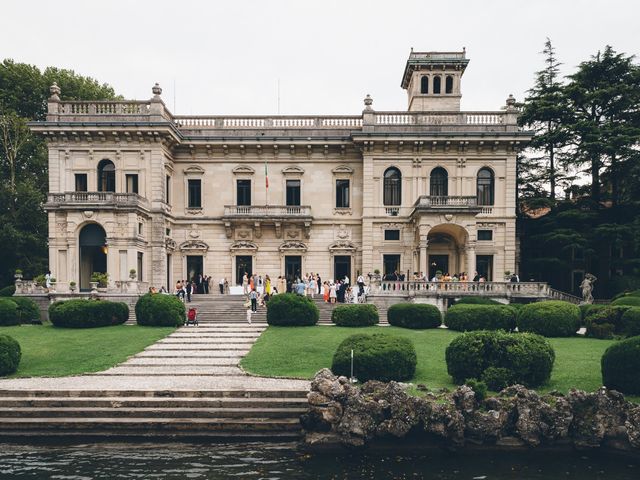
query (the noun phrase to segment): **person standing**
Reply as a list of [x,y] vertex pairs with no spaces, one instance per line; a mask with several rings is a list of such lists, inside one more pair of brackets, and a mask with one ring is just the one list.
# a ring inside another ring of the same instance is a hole
[[317,274],[316,277],[317,292],[319,295],[323,293],[321,290],[322,286],[323,288],[322,280],[320,274]]
[[51,277],[52,279],[51,271],[47,271],[47,272],[45,275],[45,286],[47,290],[48,291],[51,287]]
[[255,313],[257,310],[257,304],[258,294],[256,290],[252,289],[249,295],[251,303],[251,311]]
[[249,285],[248,274],[249,273],[245,272],[242,278],[243,293],[244,295],[248,295],[249,291]]
[[323,298],[325,303],[329,303],[329,299],[330,291],[328,282],[325,281],[323,285]]
[[336,290],[336,285],[333,283],[332,283],[329,288],[329,293],[330,303],[336,303],[336,297],[337,299]]
[[317,290],[317,287],[315,278],[312,273],[310,278],[309,285],[309,292],[312,299],[315,298],[315,294]]
[[270,296],[272,292],[271,285],[271,281],[269,275],[265,275],[265,293]]
[[219,281],[219,288],[220,294],[224,294],[224,287],[225,279],[223,276]]
[[365,284],[364,282],[364,278],[360,273],[357,278],[357,284],[359,289],[358,294],[358,296],[360,296],[364,294],[364,288]]
[[186,294],[187,302],[191,303],[191,294],[193,293],[194,283],[190,281],[186,283]]

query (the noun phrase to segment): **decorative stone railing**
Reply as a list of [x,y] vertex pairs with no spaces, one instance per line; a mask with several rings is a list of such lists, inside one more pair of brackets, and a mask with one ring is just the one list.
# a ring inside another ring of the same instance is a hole
[[384,280],[371,283],[369,292],[374,295],[401,296],[476,296],[480,295],[493,296],[551,297],[550,288],[546,282],[454,282],[450,281],[444,282],[406,281],[390,281]]
[[453,208],[468,207],[477,207],[478,205],[476,196],[420,196],[413,206],[416,208],[426,208],[430,209],[455,207]]
[[509,123],[505,112],[398,112],[381,112],[375,113],[374,120],[375,125],[477,125],[503,125]]
[[260,116],[237,116],[233,117],[217,116],[173,116],[174,124],[179,128],[190,129],[270,129],[294,128],[309,129],[339,129],[343,128],[350,129],[354,128],[359,129],[362,125],[362,116],[333,116],[329,117],[319,116],[280,116],[276,117]]
[[148,201],[144,198],[137,194],[133,193],[99,192],[66,192],[62,193],[49,193],[47,197],[48,199],[46,207],[61,207],[79,205],[85,206],[90,205],[94,205],[104,207],[141,207],[148,208]]
[[576,304],[579,304],[583,302],[583,299],[579,297],[551,288],[549,288],[549,296],[551,299],[564,301]]
[[150,107],[151,103],[148,101],[95,101],[91,102],[77,101],[59,102],[58,113],[65,115],[146,115],[150,113]]
[[266,217],[311,217],[311,206],[284,206],[278,205],[246,206],[228,205],[224,207],[224,215],[230,217],[240,216],[253,217],[261,216]]

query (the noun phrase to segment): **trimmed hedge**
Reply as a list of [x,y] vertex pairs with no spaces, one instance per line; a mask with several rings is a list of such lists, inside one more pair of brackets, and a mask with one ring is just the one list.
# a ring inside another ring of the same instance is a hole
[[21,358],[21,349],[19,343],[11,337],[7,335],[0,335],[0,376],[5,376],[16,372]]
[[18,314],[18,307],[16,303],[11,299],[7,298],[0,298],[0,326],[4,326],[17,325],[21,322]]
[[503,305],[503,304],[495,300],[486,297],[478,296],[466,296],[468,297],[463,297],[455,301],[455,305],[463,304],[482,305]]
[[[508,333],[501,331],[480,331],[464,333],[455,338],[446,349],[445,355],[448,372],[456,383],[463,383],[466,379],[475,378],[490,383],[495,387],[496,379],[509,384],[519,383],[529,387],[537,387],[545,383],[549,380],[555,358],[554,350],[548,340],[541,336],[535,334],[519,333]],[[507,369],[511,374],[506,376],[504,371],[494,369]]]
[[517,327],[520,332],[530,332],[549,337],[565,337],[574,336],[580,327],[581,319],[581,312],[577,305],[562,301],[544,301],[528,304],[522,307],[518,313],[517,318]]
[[10,285],[0,289],[0,297],[10,297],[14,295],[16,290],[15,285]]
[[610,339],[617,335],[623,335],[622,315],[632,307],[626,306],[606,306],[602,309],[592,310],[585,320],[586,328],[586,336],[594,338],[606,339]]
[[390,325],[404,328],[415,329],[422,329],[437,328],[441,326],[442,322],[442,317],[440,311],[436,306],[428,304],[398,303],[389,307],[387,313],[387,318]]
[[121,324],[127,321],[129,313],[129,308],[127,304],[120,302],[114,302],[102,300],[73,299],[75,300],[61,301],[53,303],[49,308],[49,318],[52,324],[57,327],[74,328],[93,328]]
[[634,337],[613,344],[604,353],[601,360],[603,383],[607,388],[614,389],[626,394],[636,395],[640,394],[640,359],[640,337]]
[[11,300],[17,304],[19,321],[22,323],[32,323],[34,322],[41,323],[41,317],[40,310],[38,306],[34,301],[29,298],[23,297],[12,297]]
[[372,326],[379,323],[379,315],[376,306],[371,304],[356,304],[352,305],[341,305],[334,308],[331,317],[333,323],[339,326],[351,327]]
[[516,323],[516,310],[509,306],[505,305],[489,305],[457,304],[448,309],[445,318],[445,324],[449,329],[459,331],[490,330],[502,330],[511,331],[515,329]]
[[624,312],[621,318],[622,330],[623,334],[628,337],[640,336],[640,307],[631,307]]
[[267,324],[277,326],[308,326],[315,325],[319,319],[319,310],[316,304],[308,297],[290,293],[285,293],[272,296],[267,304]]
[[157,294],[153,294],[147,293],[138,299],[135,306],[136,320],[138,325],[151,326],[180,326],[184,324],[186,319],[186,311],[184,303],[175,295]]
[[609,305],[601,304],[583,304],[578,306],[581,313],[581,317],[583,322],[583,326],[586,326],[586,318],[590,315],[594,313],[609,307]]
[[385,334],[376,334],[372,335],[358,334],[346,338],[338,347],[333,357],[331,370],[337,375],[350,376],[351,360],[351,349],[354,353],[354,375],[361,383],[370,380],[377,380],[386,382],[394,380],[399,381],[409,380],[414,376],[417,363],[417,356],[413,343],[408,339]]
[[640,297],[640,289],[636,289],[638,290],[628,291],[624,291],[619,293],[614,296],[612,300],[617,300],[617,299],[629,296],[634,297]]
[[618,306],[631,306],[640,307],[640,297],[636,296],[627,296],[616,299],[611,304],[611,305]]

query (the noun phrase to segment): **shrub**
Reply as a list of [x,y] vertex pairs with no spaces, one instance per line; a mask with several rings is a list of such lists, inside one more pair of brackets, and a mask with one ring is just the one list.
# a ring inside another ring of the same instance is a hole
[[354,350],[354,375],[359,381],[364,382],[370,380],[389,381],[394,380],[398,381],[409,380],[414,376],[417,363],[417,356],[412,342],[406,338],[383,334],[376,334],[372,335],[358,334],[346,338],[338,347],[333,357],[332,370],[335,374],[349,376],[351,364],[351,350]]
[[473,390],[475,394],[475,397],[478,402],[482,402],[486,398],[488,387],[486,383],[482,381],[475,379],[466,379],[465,384]]
[[436,306],[428,304],[398,303],[390,306],[387,312],[387,317],[389,324],[394,326],[413,329],[423,329],[440,327],[442,323],[442,319],[440,311]]
[[12,299],[6,298],[0,298],[0,326],[5,326],[16,325],[20,323],[18,312],[18,307],[16,303]]
[[17,305],[18,309],[18,315],[20,323],[31,323],[35,322],[40,323],[41,319],[40,310],[38,306],[34,301],[29,298],[23,297],[12,297],[11,300]]
[[375,305],[369,304],[357,304],[353,305],[342,305],[338,306],[333,309],[331,318],[333,323],[339,326],[351,327],[370,326],[379,323],[379,318],[378,311]]
[[626,310],[623,314],[621,319],[622,329],[623,334],[628,337],[639,336],[640,334],[640,308],[636,307],[633,307]]
[[177,296],[161,294],[152,294],[148,293],[139,298],[135,306],[136,321],[139,325],[150,326],[180,326],[184,324],[186,317],[185,305]]
[[566,337],[575,335],[580,325],[581,316],[579,307],[568,302],[558,301],[544,301],[525,305],[520,310],[517,316],[517,324],[519,331],[536,333],[548,337]]
[[619,298],[611,303],[611,305],[618,306],[624,306],[622,305],[640,307],[640,297],[634,296],[625,296],[620,298]]
[[509,333],[498,331],[479,331],[464,333],[453,340],[447,348],[445,355],[448,372],[456,383],[461,383],[468,378],[479,378],[487,383],[493,382],[500,372],[490,371],[487,379],[483,378],[485,371],[491,367],[509,370],[512,374],[508,381],[514,383],[520,383],[528,387],[536,387],[548,382],[556,355],[547,339],[535,334]]
[[463,297],[455,301],[455,305],[462,304],[485,305],[503,305],[497,301],[490,298],[479,296],[469,296],[467,297]]
[[0,289],[0,297],[10,297],[14,295],[16,290],[14,285],[9,285]]
[[637,374],[640,370],[640,337],[633,337],[613,344],[604,353],[601,360],[603,383],[607,388],[614,389],[626,394],[636,395],[640,394],[640,375]]
[[482,381],[492,390],[498,392],[510,385],[517,383],[514,377],[514,373],[510,369],[499,367],[488,367],[482,374]]
[[129,313],[129,308],[127,304],[119,302],[114,302],[103,300],[96,300],[74,299],[76,300],[58,301],[49,306],[49,318],[53,325],[57,327],[76,328],[93,328],[121,324],[127,321]]
[[636,289],[638,290],[629,291],[625,291],[621,292],[614,296],[612,300],[617,300],[617,299],[629,296],[636,297],[640,297],[640,289]]
[[581,317],[583,322],[583,326],[587,325],[586,324],[586,318],[591,314],[604,309],[608,307],[608,305],[600,304],[583,304],[578,306],[581,313]]
[[445,318],[445,323],[449,329],[459,331],[488,330],[502,330],[511,331],[515,329],[516,323],[516,311],[512,307],[505,305],[486,305],[460,304],[452,306],[447,312]]
[[308,326],[315,325],[319,319],[319,309],[312,300],[307,297],[295,294],[289,294],[285,293],[276,295],[270,298],[267,308],[267,321],[269,325],[282,326]]
[[610,339],[615,335],[623,335],[622,317],[624,313],[632,307],[626,306],[605,306],[605,308],[593,310],[585,319],[586,329],[586,335],[593,338]]
[[6,335],[0,335],[0,376],[5,376],[16,372],[21,358],[21,349],[19,343],[11,337]]

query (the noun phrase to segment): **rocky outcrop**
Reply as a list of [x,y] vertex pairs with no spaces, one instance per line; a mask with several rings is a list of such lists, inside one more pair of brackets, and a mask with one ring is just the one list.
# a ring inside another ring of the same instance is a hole
[[478,400],[475,392],[468,386],[460,386],[453,391],[427,392],[422,398],[406,394],[406,385],[393,382],[386,383],[371,381],[359,387],[352,386],[347,378],[334,376],[330,370],[324,369],[316,374],[308,394],[309,410],[301,419],[307,445],[334,445],[363,446],[377,440],[415,438],[450,447],[459,447],[469,444],[488,446],[529,447],[560,445],[588,448],[607,446],[640,453],[640,407],[625,400],[619,392],[602,389],[593,393],[573,390],[566,395],[555,392],[543,395],[519,385],[510,386],[494,397]]

